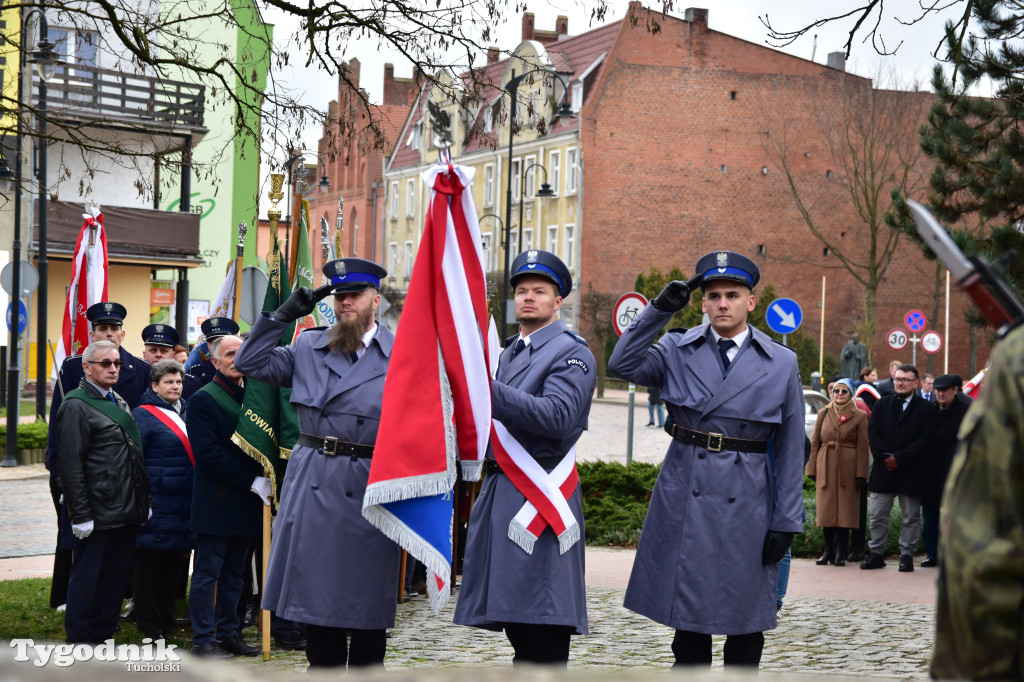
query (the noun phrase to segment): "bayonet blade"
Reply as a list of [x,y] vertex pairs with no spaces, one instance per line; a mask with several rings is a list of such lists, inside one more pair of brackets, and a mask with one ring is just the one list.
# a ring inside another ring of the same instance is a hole
[[908,199],[907,203],[912,213],[918,233],[939,259],[949,270],[951,274],[958,282],[962,281],[977,269],[966,257],[953,241],[949,234],[925,207],[912,199]]

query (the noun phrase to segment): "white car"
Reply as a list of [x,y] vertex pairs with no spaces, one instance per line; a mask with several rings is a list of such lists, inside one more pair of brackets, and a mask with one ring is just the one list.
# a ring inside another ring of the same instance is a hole
[[803,389],[805,411],[805,433],[809,439],[812,435],[816,421],[818,411],[827,405],[829,401],[822,393],[809,389]]

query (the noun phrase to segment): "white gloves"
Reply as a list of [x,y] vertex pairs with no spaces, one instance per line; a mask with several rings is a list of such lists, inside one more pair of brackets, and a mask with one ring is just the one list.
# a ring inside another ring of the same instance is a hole
[[72,524],[72,531],[75,536],[80,539],[85,539],[94,531],[94,521],[90,520],[80,524]]
[[152,519],[153,514],[153,509],[151,506],[148,510],[148,514],[147,521]]
[[270,479],[266,477],[256,477],[250,489],[254,493],[262,500],[265,505],[269,506],[272,494],[272,487]]

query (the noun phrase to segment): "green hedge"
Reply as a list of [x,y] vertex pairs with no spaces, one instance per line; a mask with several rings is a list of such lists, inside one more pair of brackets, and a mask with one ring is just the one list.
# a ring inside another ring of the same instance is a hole
[[[660,467],[656,464],[633,462],[627,466],[617,463],[601,461],[580,462],[577,466],[582,486],[583,506],[586,529],[586,542],[590,545],[635,547],[638,543],[652,492]],[[804,494],[805,521],[803,533],[796,537],[793,544],[793,555],[805,557],[819,555],[823,548],[823,532],[814,524],[816,506],[814,483],[805,477]],[[901,518],[898,502],[890,513],[890,530],[886,551],[886,555],[899,555],[898,541]]]
[[[18,449],[40,449],[46,447],[48,428],[48,423],[41,421],[18,424],[17,433],[17,443]],[[0,446],[6,446],[6,423],[0,422]]]

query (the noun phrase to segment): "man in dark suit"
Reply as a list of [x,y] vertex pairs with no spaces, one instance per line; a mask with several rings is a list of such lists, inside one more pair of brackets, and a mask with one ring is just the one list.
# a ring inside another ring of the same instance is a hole
[[938,423],[933,436],[929,455],[924,461],[925,486],[922,497],[922,538],[927,560],[922,562],[921,567],[938,567],[939,521],[939,512],[946,480],[958,443],[957,434],[970,403],[970,397],[965,401],[957,399],[962,378],[955,374],[945,374],[935,378],[933,386],[935,398],[939,408]]
[[197,534],[194,566],[189,596],[190,613],[194,632],[192,654],[206,657],[256,656],[260,650],[244,643],[241,638],[237,606],[242,590],[246,558],[254,538],[261,530],[262,504],[269,505],[270,481],[263,476],[263,467],[230,440],[235,431],[244,395],[243,377],[234,366],[234,356],[243,340],[234,335],[221,337],[211,344],[211,357],[216,373],[211,381],[193,396],[187,412],[186,423],[195,458],[195,467],[191,518],[193,531]]
[[917,394],[918,371],[912,364],[898,366],[892,376],[896,393],[881,398],[876,404],[869,420],[869,442],[874,462],[869,480],[870,554],[861,564],[862,570],[885,567],[884,555],[889,529],[889,516],[894,501],[898,496],[902,513],[899,572],[914,571],[913,557],[919,540],[921,496],[923,491],[923,461],[927,456],[938,416],[937,406],[924,400]]
[[[58,470],[59,436],[56,427],[57,415],[65,395],[78,387],[85,375],[82,355],[73,355],[64,360],[58,374],[59,385],[52,396],[45,461],[46,467],[50,473],[50,484],[51,494],[58,518],[58,546],[55,553],[50,602],[51,608],[56,608],[65,603],[67,598],[67,586],[71,564],[71,534],[64,524],[67,515],[61,511],[62,485]],[[90,323],[90,343],[101,341],[111,341],[118,349],[118,358],[121,364],[118,377],[113,389],[125,402],[130,410],[138,406],[141,397],[149,386],[150,365],[143,360],[127,352],[121,345],[124,338],[123,322],[127,314],[125,307],[115,302],[98,302],[87,309],[86,316]]]
[[888,395],[892,395],[895,391],[894,378],[895,373],[902,363],[897,360],[892,360],[889,364],[889,377],[884,380],[876,381],[875,386],[879,394],[883,397]]

